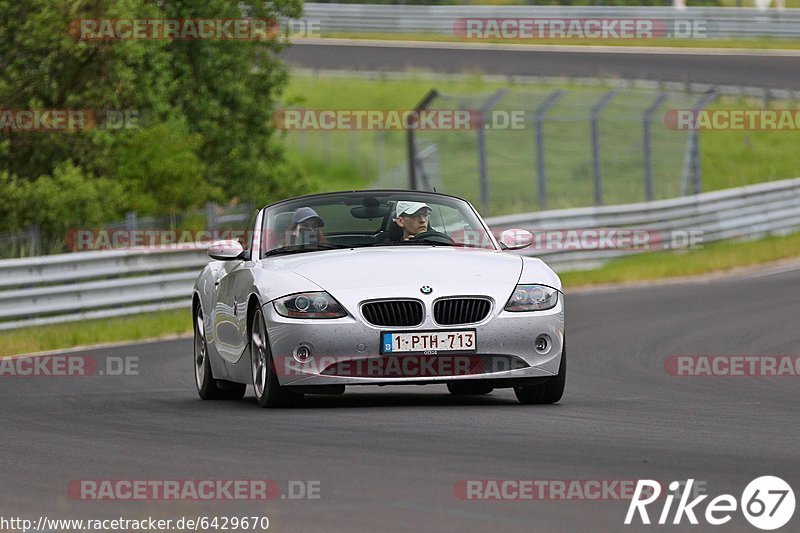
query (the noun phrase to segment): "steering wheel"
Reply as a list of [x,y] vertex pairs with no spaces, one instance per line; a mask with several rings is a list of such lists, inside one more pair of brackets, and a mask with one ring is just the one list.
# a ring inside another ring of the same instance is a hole
[[455,241],[451,237],[445,233],[440,232],[435,230],[429,230],[416,235],[409,241],[415,242],[424,241],[435,243],[450,245],[454,245]]

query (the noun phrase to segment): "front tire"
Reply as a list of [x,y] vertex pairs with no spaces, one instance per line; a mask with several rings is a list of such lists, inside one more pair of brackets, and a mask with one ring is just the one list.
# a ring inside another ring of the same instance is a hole
[[210,365],[206,338],[205,333],[202,309],[198,306],[195,316],[194,325],[194,369],[196,389],[200,398],[204,400],[229,399],[242,399],[246,390],[246,385],[232,382],[214,379]]
[[552,404],[557,402],[562,398],[565,387],[566,377],[566,350],[564,341],[561,358],[559,371],[556,376],[539,385],[520,387],[514,387],[515,394],[520,403],[525,404]]
[[302,399],[302,394],[293,393],[280,385],[277,376],[267,337],[266,327],[261,309],[257,309],[252,320],[250,347],[251,357],[251,366],[255,396],[260,406],[269,408],[290,406]]

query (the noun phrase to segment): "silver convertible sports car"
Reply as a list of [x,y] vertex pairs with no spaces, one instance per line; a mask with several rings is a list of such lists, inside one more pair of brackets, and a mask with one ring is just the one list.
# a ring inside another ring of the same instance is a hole
[[350,385],[445,384],[452,394],[488,394],[495,388],[512,387],[523,404],[555,403],[562,397],[566,375],[563,294],[559,277],[540,260],[509,252],[530,245],[532,234],[523,230],[505,230],[497,239],[469,202],[453,196],[427,192],[373,190],[308,195],[274,203],[260,210],[244,247],[237,241],[217,241],[207,249],[212,260],[198,277],[193,290],[194,344],[194,371],[200,398],[241,398],[251,383],[260,406],[288,406],[302,399],[304,394],[340,394]]

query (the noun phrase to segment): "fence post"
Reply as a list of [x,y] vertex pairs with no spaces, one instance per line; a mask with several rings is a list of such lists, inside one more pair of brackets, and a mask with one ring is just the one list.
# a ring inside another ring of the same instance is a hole
[[662,92],[643,113],[642,121],[643,131],[643,149],[645,177],[645,189],[647,201],[653,201],[654,197],[652,163],[651,124],[652,116],[655,112],[663,103],[667,98],[667,94]]
[[565,91],[560,89],[549,94],[542,103],[536,109],[533,115],[536,150],[537,181],[539,196],[539,206],[542,211],[547,208],[547,184],[545,171],[544,148],[544,142],[542,124],[545,116],[549,109],[554,105]]
[[[410,124],[406,131],[407,141],[408,173],[409,171],[409,188],[412,190],[417,190],[416,163],[416,155],[414,133],[414,129]],[[431,89],[415,107],[414,110],[418,113],[422,110],[428,107],[431,102],[439,95],[437,89]]]
[[323,160],[326,164],[331,162],[331,151],[332,135],[330,130],[323,130]]
[[136,212],[127,212],[125,215],[125,229],[128,231],[135,231],[139,228],[137,228],[138,221]]
[[500,89],[487,99],[487,101],[481,106],[479,121],[477,125],[477,139],[479,182],[479,187],[482,210],[484,216],[488,216],[490,211],[489,196],[488,160],[486,148],[485,127],[486,119],[492,111],[499,100],[508,91],[505,89]]
[[[691,152],[690,156],[693,187],[694,194],[700,194],[702,191],[702,183],[700,159],[699,132],[696,126],[691,132]],[[717,94],[715,90],[711,89],[704,95],[700,99],[697,104],[696,111],[700,111],[706,107],[716,98]]]
[[357,152],[357,146],[356,131],[350,128],[349,133],[349,143],[350,155],[351,163],[355,166],[358,159]]
[[31,224],[28,229],[28,236],[29,248],[31,256],[37,256],[41,254],[41,235],[39,226],[36,224]]
[[379,177],[384,175],[386,171],[385,150],[385,130],[376,130],[376,136],[377,174]]
[[595,205],[603,205],[602,190],[602,181],[600,165],[600,152],[598,126],[598,120],[599,116],[602,111],[619,91],[618,89],[612,89],[604,94],[591,110],[591,136],[593,165],[594,187]]
[[207,221],[206,225],[209,232],[213,234],[216,226],[216,204],[213,202],[208,202],[206,205],[206,213]]

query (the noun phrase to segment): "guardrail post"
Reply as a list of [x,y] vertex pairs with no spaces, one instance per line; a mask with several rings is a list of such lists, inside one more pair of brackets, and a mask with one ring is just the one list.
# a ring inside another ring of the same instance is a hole
[[564,90],[556,90],[548,95],[542,103],[536,109],[533,116],[536,150],[537,181],[539,200],[539,209],[544,210],[547,206],[547,185],[544,154],[543,121],[547,112],[554,105],[564,92]]
[[618,89],[612,89],[604,94],[591,110],[591,136],[593,165],[594,187],[595,205],[603,205],[602,190],[602,182],[600,164],[600,152],[598,126],[598,117],[602,111],[619,91]]
[[477,125],[477,141],[479,180],[479,187],[481,203],[483,213],[488,215],[490,211],[489,195],[488,161],[487,156],[485,132],[486,120],[499,100],[508,91],[505,89],[500,89],[490,96],[480,109],[480,114],[479,121]]
[[646,201],[653,201],[654,197],[652,165],[651,124],[652,116],[655,112],[663,103],[667,99],[668,95],[662,92],[643,113],[642,121],[643,131],[643,149],[644,161]]
[[[409,188],[412,190],[418,190],[417,178],[416,174],[417,166],[417,162],[413,127],[408,127],[406,131],[407,141],[408,170],[409,174]],[[414,110],[418,113],[422,110],[428,107],[431,102],[439,95],[437,89],[431,89],[415,107]]]

